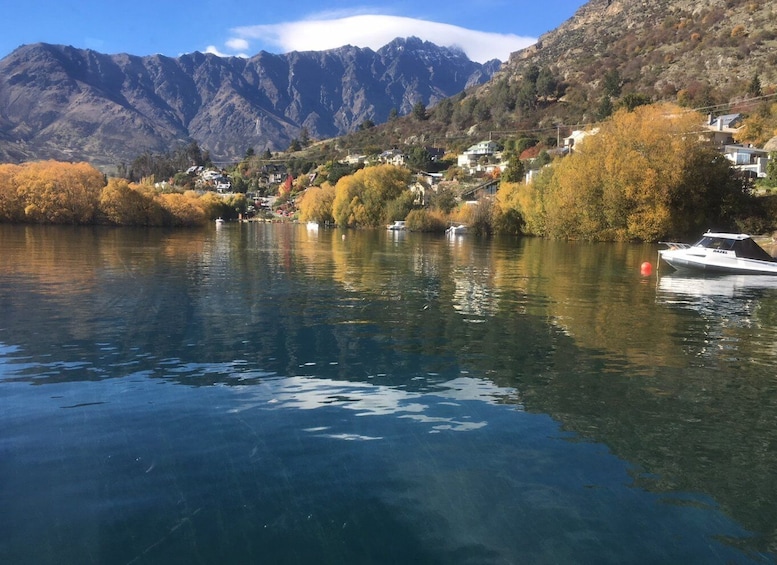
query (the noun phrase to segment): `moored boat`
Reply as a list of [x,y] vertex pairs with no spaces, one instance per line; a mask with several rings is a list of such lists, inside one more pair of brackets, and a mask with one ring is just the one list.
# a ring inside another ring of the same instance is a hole
[[659,251],[659,258],[676,270],[745,274],[770,275],[777,275],[777,261],[755,242],[750,235],[718,232],[706,232],[698,242],[692,245],[674,242],[661,242],[668,247]]
[[462,235],[467,233],[467,226],[462,224],[458,224],[456,225],[452,225],[446,229],[446,234],[450,236],[458,235]]
[[388,225],[387,228],[390,231],[404,231],[406,228],[405,221],[394,221],[393,223]]

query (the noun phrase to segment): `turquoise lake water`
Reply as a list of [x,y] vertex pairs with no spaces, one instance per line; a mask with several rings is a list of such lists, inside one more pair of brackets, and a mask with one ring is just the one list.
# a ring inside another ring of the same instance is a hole
[[[207,563],[468,564],[777,563],[777,281],[741,278],[683,278],[655,266],[656,246],[577,243],[317,229],[291,224],[228,224],[200,230],[165,230],[0,226],[0,563]],[[650,278],[639,275],[643,260],[655,264]]]

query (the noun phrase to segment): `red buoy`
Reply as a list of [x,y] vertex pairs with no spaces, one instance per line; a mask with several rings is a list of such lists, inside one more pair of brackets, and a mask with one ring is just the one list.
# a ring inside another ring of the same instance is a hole
[[650,276],[652,272],[652,266],[650,262],[643,262],[641,265],[640,271],[643,277],[644,276]]

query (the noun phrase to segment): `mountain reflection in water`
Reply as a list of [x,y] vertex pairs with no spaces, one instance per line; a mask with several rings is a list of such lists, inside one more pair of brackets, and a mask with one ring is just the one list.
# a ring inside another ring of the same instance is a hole
[[653,246],[427,236],[411,233],[349,232],[292,225],[232,224],[217,230],[181,231],[0,226],[0,424],[5,431],[0,472],[4,518],[0,518],[0,561],[13,562],[83,561],[89,551],[101,562],[228,561],[324,562],[531,563],[770,562],[777,549],[777,380],[773,371],[777,333],[777,289],[753,280],[639,276],[639,264],[656,256]]

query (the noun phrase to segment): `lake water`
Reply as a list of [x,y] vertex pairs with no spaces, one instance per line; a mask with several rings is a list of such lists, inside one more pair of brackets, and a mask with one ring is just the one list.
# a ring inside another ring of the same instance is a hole
[[309,230],[305,225],[230,224],[193,231],[0,226],[0,564],[268,563],[366,564],[777,563],[777,281],[739,278],[685,279],[663,272],[642,278],[639,264],[656,259],[656,246],[443,237],[408,233]]

